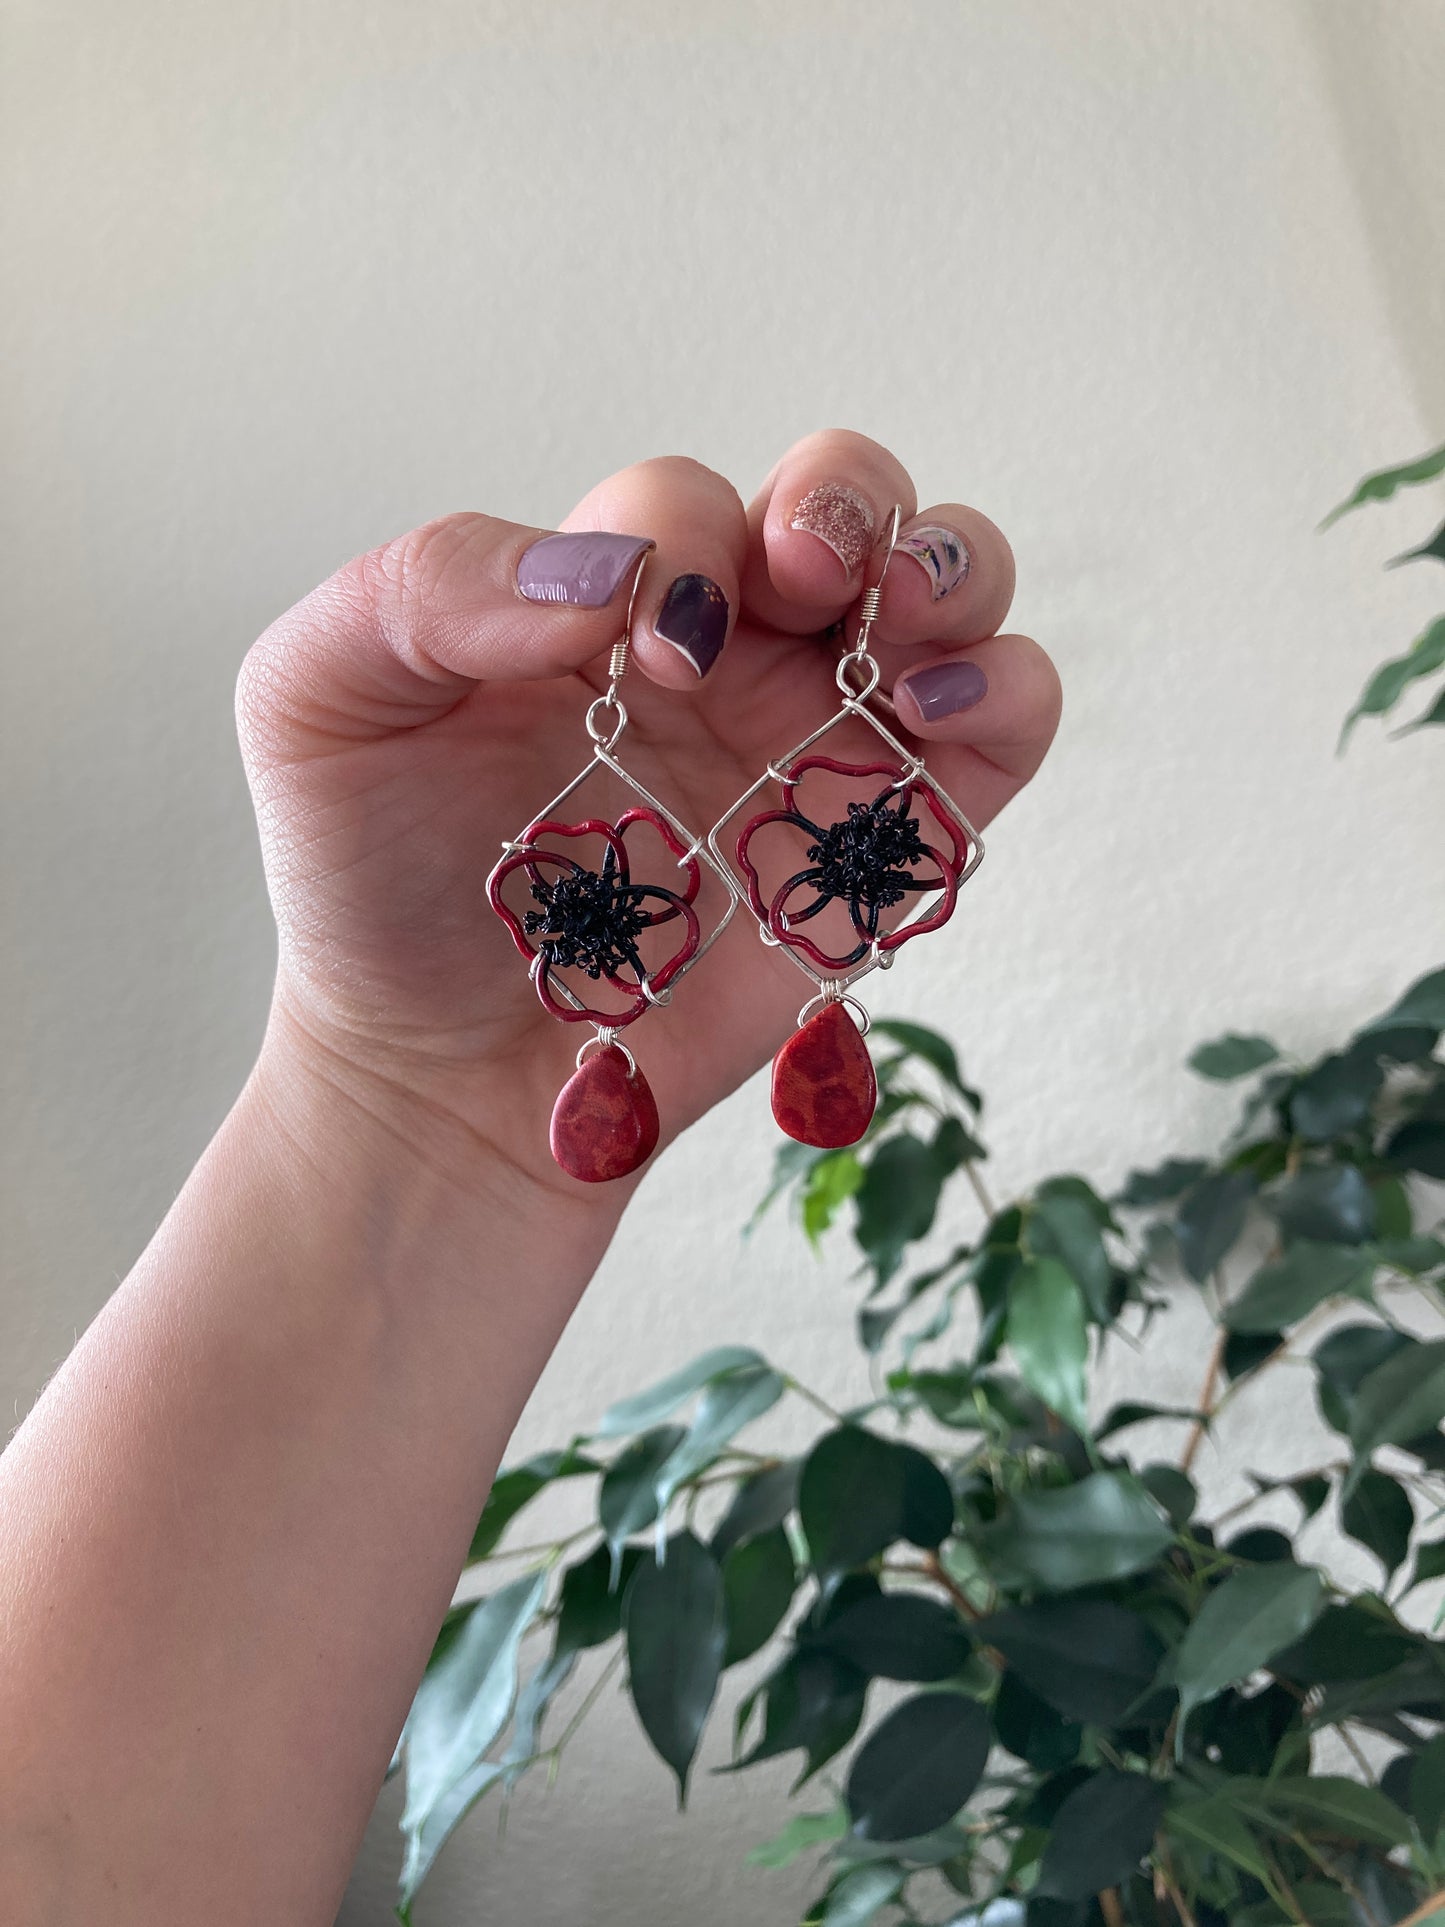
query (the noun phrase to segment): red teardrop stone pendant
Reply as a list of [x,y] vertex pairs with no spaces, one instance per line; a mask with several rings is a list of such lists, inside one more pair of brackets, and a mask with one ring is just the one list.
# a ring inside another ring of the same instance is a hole
[[817,1148],[840,1148],[859,1141],[874,1113],[877,1090],[872,1062],[862,1036],[841,1001],[829,1002],[785,1043],[773,1061],[772,1106],[776,1122],[789,1137]]
[[614,1043],[590,1055],[559,1092],[551,1119],[550,1148],[559,1167],[582,1182],[602,1182],[626,1176],[644,1164],[657,1146],[660,1128],[656,1102],[641,1070],[629,1070],[627,1055]]

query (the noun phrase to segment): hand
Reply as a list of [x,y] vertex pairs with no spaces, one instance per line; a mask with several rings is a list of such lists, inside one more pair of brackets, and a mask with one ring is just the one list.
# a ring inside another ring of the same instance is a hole
[[[498,1153],[532,1179],[577,1198],[584,1190],[550,1163],[547,1118],[585,1030],[546,1014],[482,884],[500,849],[585,762],[584,709],[606,686],[607,652],[622,630],[633,568],[600,609],[522,598],[517,565],[539,531],[483,515],[453,515],[352,561],[269,629],[246,657],[237,708],[281,942],[271,1051],[298,1052],[349,1087],[384,1093],[424,1130]],[[1060,688],[1048,656],[1029,638],[998,634],[1013,595],[1013,559],[1002,533],[976,510],[949,503],[917,513],[913,482],[891,453],[859,435],[828,431],[786,453],[748,511],[723,477],[680,457],[643,462],[594,488],[561,526],[648,536],[657,543],[638,592],[624,755],[639,779],[694,829],[705,832],[774,756],[804,736],[836,707],[835,652],[819,636],[858,599],[869,554],[896,501],[920,540],[890,568],[873,637],[903,732],[925,747],[930,767],[980,829],[1036,771],[1057,726]],[[767,1059],[793,1024],[807,984],[787,962],[763,947],[743,914],[686,979],[669,1011],[652,1013],[628,1036],[657,1098],[666,1137],[695,1119]],[[707,663],[714,636],[680,648],[658,632],[669,585],[695,573],[718,585],[730,611],[727,644]],[[600,1186],[620,1204],[630,1186]]]

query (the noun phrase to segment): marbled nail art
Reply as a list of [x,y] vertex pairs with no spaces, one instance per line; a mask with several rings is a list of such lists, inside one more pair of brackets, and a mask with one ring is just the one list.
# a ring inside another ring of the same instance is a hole
[[970,557],[961,537],[953,530],[940,525],[924,525],[908,532],[898,540],[897,552],[912,557],[930,578],[932,600],[937,601],[949,594],[967,577],[970,567]]
[[874,547],[875,513],[871,502],[857,489],[841,483],[825,483],[813,489],[798,502],[791,518],[790,528],[811,534],[826,544],[838,557],[850,575],[860,569]]

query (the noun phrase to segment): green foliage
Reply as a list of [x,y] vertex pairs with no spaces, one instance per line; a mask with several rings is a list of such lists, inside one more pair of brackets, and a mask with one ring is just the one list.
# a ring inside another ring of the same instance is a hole
[[[1405,653],[1378,666],[1341,728],[1340,747],[1344,746],[1359,717],[1389,714],[1412,684],[1445,666],[1445,614],[1428,624]],[[1326,519],[1326,527],[1340,516],[1366,502],[1390,500],[1401,488],[1429,483],[1445,476],[1445,446],[1411,463],[1371,475],[1361,482],[1355,493]],[[1418,560],[1445,561],[1445,523],[1430,538],[1390,560],[1387,568]],[[1445,686],[1441,687],[1430,705],[1397,733],[1402,734],[1430,725],[1445,723]]]
[[[880,1106],[862,1142],[839,1152],[784,1145],[762,1210],[785,1199],[818,1254],[846,1245],[856,1260],[850,1307],[865,1360],[844,1412],[748,1346],[721,1347],[610,1408],[594,1431],[499,1475],[471,1543],[474,1574],[504,1569],[518,1516],[558,1490],[588,1521],[559,1540],[519,1549],[527,1570],[446,1618],[398,1748],[407,1776],[401,1919],[444,1843],[474,1804],[558,1763],[577,1723],[622,1668],[640,1726],[684,1795],[700,1757],[730,1773],[789,1756],[800,1787],[822,1775],[830,1790],[749,1856],[757,1868],[821,1859],[811,1924],[949,1920],[952,1927],[1245,1927],[1445,1921],[1445,1643],[1433,1629],[1445,1567],[1445,1336],[1438,1335],[1445,1264],[1438,1185],[1445,1176],[1445,970],[1435,970],[1313,1063],[1244,1031],[1200,1047],[1190,1066],[1238,1096],[1238,1124],[1214,1155],[1160,1155],[1107,1196],[1071,1171],[997,1206],[988,1196],[983,1104],[948,1040],[912,1021],[874,1023]],[[1234,1504],[1203,1508],[1191,1469],[1206,1439],[1215,1464],[1239,1466],[1234,1402],[1287,1367],[1309,1387],[1332,1444],[1320,1464],[1261,1468]],[[1157,1307],[1192,1295],[1212,1323],[1193,1398],[1162,1403],[1149,1391]],[[1445,640],[1372,681],[1358,713],[1384,713]],[[1361,485],[1360,502],[1445,473],[1445,450]],[[1133,1359],[1130,1395],[1105,1410],[1093,1378],[1110,1358]],[[1332,1571],[1335,1526],[1368,1557],[1363,1584]],[[736,1701],[730,1752],[714,1706]]]

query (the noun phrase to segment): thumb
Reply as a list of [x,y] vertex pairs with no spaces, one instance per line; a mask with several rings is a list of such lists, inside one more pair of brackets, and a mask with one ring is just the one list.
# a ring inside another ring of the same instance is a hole
[[236,710],[244,749],[267,756],[304,756],[339,742],[361,742],[428,723],[448,712],[477,681],[541,680],[569,675],[623,635],[629,597],[641,560],[654,545],[649,537],[599,532],[551,535],[490,516],[465,512],[444,517],[352,560],[270,626],[248,652],[239,677]]

